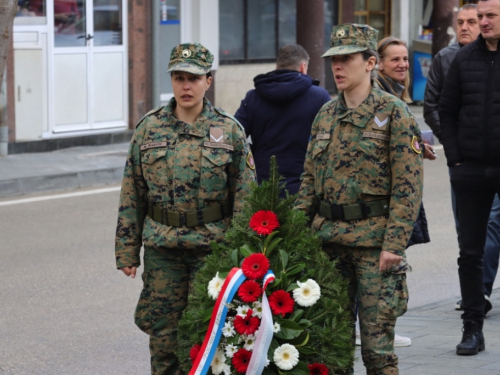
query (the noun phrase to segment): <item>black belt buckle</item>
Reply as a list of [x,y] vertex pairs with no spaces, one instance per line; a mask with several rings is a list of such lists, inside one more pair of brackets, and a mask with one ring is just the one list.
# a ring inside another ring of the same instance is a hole
[[361,214],[363,219],[366,219],[370,216],[367,216],[371,213],[371,209],[369,205],[364,202],[360,202],[360,206]]
[[198,224],[196,225],[203,225],[205,224],[203,216],[203,211],[200,209],[199,208],[196,212],[197,214]]
[[330,204],[331,219],[334,220],[345,220],[345,213],[344,215],[343,205],[340,205]]
[[179,212],[179,226],[185,226],[187,221],[186,218],[186,214],[183,212]]

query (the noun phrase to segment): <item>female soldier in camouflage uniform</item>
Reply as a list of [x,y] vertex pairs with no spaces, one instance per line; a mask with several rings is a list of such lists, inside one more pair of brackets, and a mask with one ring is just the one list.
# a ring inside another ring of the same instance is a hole
[[377,31],[366,25],[346,24],[333,27],[331,38],[331,48],[322,56],[332,58],[331,67],[337,87],[341,92],[337,98],[324,105],[314,121],[296,206],[311,216],[313,229],[323,241],[325,252],[338,261],[337,265],[349,283],[350,304],[347,308],[351,311],[354,338],[355,304],[358,298],[363,360],[368,374],[398,374],[398,359],[394,352],[393,344],[395,319],[406,312],[408,296],[405,273],[409,267],[406,262],[405,251],[421,202],[423,176],[422,172],[421,135],[415,120],[401,100],[374,87],[371,80],[378,58],[376,51]]
[[144,259],[143,288],[135,314],[135,321],[139,328],[150,335],[150,347],[152,374],[181,375],[174,352],[176,348],[176,326],[186,306],[189,287],[195,273],[202,265],[211,241],[221,241],[234,212],[239,210],[243,195],[248,193],[250,182],[255,180],[254,162],[246,142],[244,130],[237,121],[220,109],[214,107],[203,97],[212,82],[210,72],[213,56],[204,46],[196,44],[180,44],[172,50],[168,71],[171,75],[174,98],[165,106],[152,110],[138,124],[131,141],[124,173],[120,201],[115,247],[117,268],[133,278],[140,263],[140,248],[144,244]]

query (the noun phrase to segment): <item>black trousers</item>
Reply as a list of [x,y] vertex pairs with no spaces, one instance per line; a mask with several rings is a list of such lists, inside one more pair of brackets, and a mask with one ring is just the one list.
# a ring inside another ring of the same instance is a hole
[[495,193],[500,193],[500,166],[487,166],[471,162],[466,162],[460,165],[450,168],[450,180],[456,196],[457,213],[459,225],[459,238],[460,254],[458,260],[460,284],[463,310],[462,319],[467,320],[475,320],[482,323],[484,316],[483,263],[483,257],[488,221]]

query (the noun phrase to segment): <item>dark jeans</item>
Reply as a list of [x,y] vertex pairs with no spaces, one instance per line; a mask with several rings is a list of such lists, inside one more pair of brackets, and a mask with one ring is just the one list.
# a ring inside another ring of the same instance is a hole
[[[491,296],[493,285],[498,271],[500,254],[500,202],[499,195],[496,193],[492,206],[488,222],[486,242],[484,249],[484,295]],[[453,188],[451,188],[451,192],[452,208],[455,221],[457,236],[459,232],[459,227],[456,209],[456,197]]]
[[495,193],[500,193],[500,166],[490,167],[470,162],[466,162],[450,169],[450,180],[456,196],[457,213],[459,225],[459,237],[460,255],[458,259],[460,285],[461,289],[463,310],[462,319],[469,320],[483,321],[484,313],[483,258],[488,221]]

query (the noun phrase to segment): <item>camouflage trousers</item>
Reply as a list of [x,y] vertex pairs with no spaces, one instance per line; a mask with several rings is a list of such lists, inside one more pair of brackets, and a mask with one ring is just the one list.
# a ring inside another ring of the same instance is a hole
[[208,252],[204,250],[166,249],[162,250],[146,247],[144,253],[143,289],[135,313],[135,323],[141,330],[150,335],[151,371],[153,375],[182,375],[177,358],[174,353],[177,347],[177,325],[187,304],[188,292],[195,274],[204,265],[204,259]]
[[380,248],[350,248],[333,245],[324,246],[324,250],[332,260],[337,260],[337,267],[341,273],[348,281],[349,303],[348,307],[353,326],[353,346],[355,337],[354,332],[356,317],[356,304],[358,303],[358,313],[360,321],[361,343],[362,358],[368,375],[384,375],[389,374],[398,375],[398,358],[394,351],[394,330],[396,319],[407,311],[408,293],[406,282],[406,272],[409,267],[404,259],[400,266],[385,273],[379,271]]

